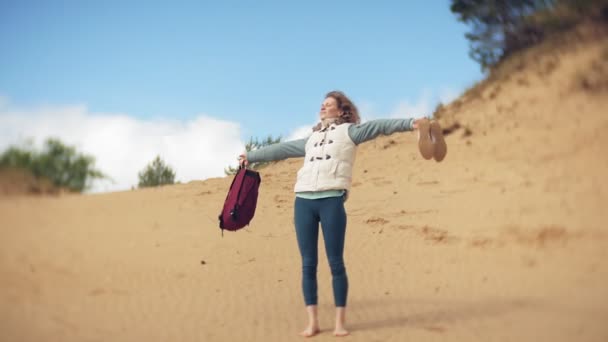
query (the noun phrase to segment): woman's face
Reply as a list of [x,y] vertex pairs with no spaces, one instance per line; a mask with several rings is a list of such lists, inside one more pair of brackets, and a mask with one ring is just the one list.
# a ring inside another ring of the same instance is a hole
[[339,117],[340,115],[340,111],[338,107],[338,104],[336,99],[332,97],[327,97],[323,102],[319,113],[320,117],[321,120],[331,118]]

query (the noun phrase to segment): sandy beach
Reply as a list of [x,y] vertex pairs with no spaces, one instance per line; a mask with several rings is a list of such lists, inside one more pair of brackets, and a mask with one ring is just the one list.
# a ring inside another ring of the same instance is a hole
[[[538,50],[522,57],[522,67],[515,65],[503,76],[465,94],[445,108],[440,120],[444,128],[455,128],[446,138],[450,151],[442,163],[423,160],[417,151],[415,133],[398,133],[359,145],[350,197],[346,204],[348,219],[345,259],[350,284],[347,321],[351,334],[346,341],[608,341],[608,182],[608,107],[606,45],[606,35],[549,53]],[[307,320],[300,286],[301,268],[293,224],[294,183],[302,158],[280,161],[261,170],[262,183],[256,215],[248,229],[221,234],[216,221],[232,177],[217,178],[158,188],[92,195],[30,196],[0,196],[0,336],[2,341],[296,341]],[[328,260],[320,247],[319,270],[319,307],[322,332],[311,340],[332,341],[334,311]]]

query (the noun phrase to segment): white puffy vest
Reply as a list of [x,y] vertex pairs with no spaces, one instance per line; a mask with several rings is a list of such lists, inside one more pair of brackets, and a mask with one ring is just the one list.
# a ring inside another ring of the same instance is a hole
[[304,164],[297,174],[297,179],[294,191],[299,192],[312,191],[335,190],[343,189],[350,190],[352,178],[352,170],[356,154],[356,146],[348,134],[348,129],[351,123],[344,123],[339,125],[333,124],[326,128],[312,133],[306,143],[305,150]]

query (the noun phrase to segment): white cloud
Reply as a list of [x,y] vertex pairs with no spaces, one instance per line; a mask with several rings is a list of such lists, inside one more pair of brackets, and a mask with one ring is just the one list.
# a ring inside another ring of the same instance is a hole
[[410,118],[412,117],[417,118],[425,116],[431,116],[434,102],[433,99],[432,92],[428,90],[423,90],[418,99],[414,101],[408,100],[404,100],[400,102],[394,110],[390,113],[390,117],[395,118]]
[[244,145],[240,138],[240,124],[201,115],[189,121],[163,120],[146,120],[136,119],[124,114],[108,113],[92,113],[84,106],[74,106],[31,108],[15,108],[5,99],[0,98],[0,151],[13,144],[21,144],[31,137],[37,146],[41,146],[44,140],[50,137],[57,137],[66,144],[75,146],[78,151],[95,157],[97,168],[111,177],[115,181],[96,181],[93,185],[92,192],[127,190],[137,185],[139,172],[158,154],[176,173],[176,180],[184,182],[224,176],[224,167],[237,164],[236,158],[244,149]]
[[0,109],[1,109],[8,105],[8,98],[4,97],[5,96],[0,95]]
[[439,103],[447,104],[459,97],[461,92],[449,87],[444,87],[435,92],[428,89],[423,90],[416,100],[412,101],[407,99],[400,102],[395,109],[391,112],[390,117],[397,118],[405,118],[412,117],[416,118],[432,116],[434,111]]
[[301,126],[293,130],[292,131],[284,140],[287,141],[302,139],[308,137],[312,132],[312,128],[316,123],[314,124],[307,125],[305,126]]
[[382,117],[378,115],[373,103],[369,101],[364,100],[357,104],[357,108],[358,108],[361,121],[361,123],[363,123],[367,121],[376,119]]

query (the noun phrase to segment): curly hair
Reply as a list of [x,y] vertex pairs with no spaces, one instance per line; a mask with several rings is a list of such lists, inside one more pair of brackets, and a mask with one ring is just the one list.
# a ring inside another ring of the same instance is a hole
[[[325,95],[325,99],[330,98],[330,97],[335,99],[337,103],[337,106],[341,113],[336,122],[336,124],[349,123],[360,124],[360,118],[357,107],[354,104],[343,92],[339,91],[331,91]],[[313,127],[313,131],[319,131],[322,127],[322,123],[320,122],[315,126]]]

